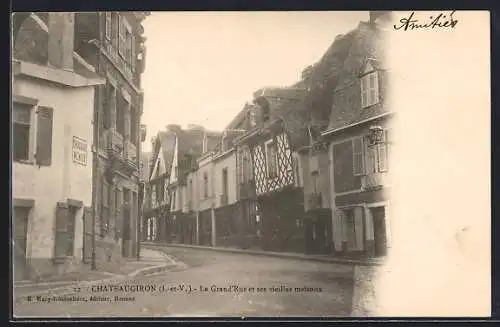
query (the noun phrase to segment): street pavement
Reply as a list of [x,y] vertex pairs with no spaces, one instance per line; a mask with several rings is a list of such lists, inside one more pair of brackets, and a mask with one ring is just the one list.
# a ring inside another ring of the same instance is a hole
[[103,282],[93,286],[77,288],[62,294],[55,293],[45,296],[19,299],[14,305],[14,316],[19,317],[247,317],[268,316],[275,317],[314,316],[330,317],[349,316],[354,312],[363,315],[368,313],[353,308],[353,299],[358,302],[361,295],[354,291],[356,268],[352,265],[345,265],[281,258],[229,253],[206,250],[163,247],[153,248],[166,253],[177,262],[171,269],[144,276],[128,277],[116,283]]

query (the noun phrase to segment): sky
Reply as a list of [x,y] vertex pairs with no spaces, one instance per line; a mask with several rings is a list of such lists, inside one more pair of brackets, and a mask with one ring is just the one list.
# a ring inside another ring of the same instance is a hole
[[168,124],[200,124],[211,130],[222,130],[252,97],[253,92],[264,86],[287,86],[297,82],[303,69],[319,60],[338,34],[344,34],[356,27],[360,20],[368,20],[368,12],[330,12],[153,12],[144,22],[147,49],[145,71],[142,78],[142,87],[144,91],[144,112],[141,122],[147,125],[148,136],[143,145],[144,152],[151,149],[150,139]]

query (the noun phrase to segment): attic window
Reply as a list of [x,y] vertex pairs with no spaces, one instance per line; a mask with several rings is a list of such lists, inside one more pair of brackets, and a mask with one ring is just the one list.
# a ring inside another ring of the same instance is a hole
[[256,99],[255,102],[259,107],[261,111],[262,122],[263,121],[265,121],[269,120],[270,114],[270,105],[268,101],[268,100],[263,97],[260,97]]
[[372,69],[370,72],[364,74],[361,78],[361,102],[362,108],[364,108],[375,105],[379,102],[379,93],[378,76],[377,72]]

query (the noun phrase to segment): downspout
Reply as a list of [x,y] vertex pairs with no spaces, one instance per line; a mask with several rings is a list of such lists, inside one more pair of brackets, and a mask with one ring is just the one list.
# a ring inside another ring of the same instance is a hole
[[[101,86],[95,86],[98,95],[97,100],[95,100],[93,125],[94,139],[92,150],[93,154],[93,165],[92,174],[93,178],[92,197],[92,246],[91,269],[93,270],[97,270],[96,263],[96,242],[97,208],[98,185],[99,181],[98,170],[98,165],[99,127],[99,114],[101,102]],[[100,42],[102,30],[102,25],[101,12],[97,13],[99,21],[99,39],[94,44],[97,48],[98,54],[96,67],[99,75],[101,72],[101,46]]]
[[[145,195],[145,182],[142,181],[141,166],[141,162],[140,154],[141,156],[142,139],[140,134],[141,132],[141,126],[140,122],[142,117],[143,107],[143,96],[141,96],[141,100],[137,109],[135,113],[138,119],[136,121],[136,140],[137,144],[136,149],[136,155],[138,167],[138,187],[139,185],[138,195],[142,193],[142,194],[141,198],[138,198],[137,209],[136,237],[137,247],[136,245],[137,253],[137,260],[140,261],[141,232],[142,220],[143,217],[142,212],[142,207],[143,199]],[[142,192],[139,189],[143,188]]]

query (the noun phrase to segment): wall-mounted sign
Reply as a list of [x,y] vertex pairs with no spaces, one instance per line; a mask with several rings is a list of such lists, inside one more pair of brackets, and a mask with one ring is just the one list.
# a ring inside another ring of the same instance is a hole
[[78,137],[74,136],[73,137],[72,148],[72,152],[73,162],[77,163],[78,164],[86,166],[87,164],[87,141]]

